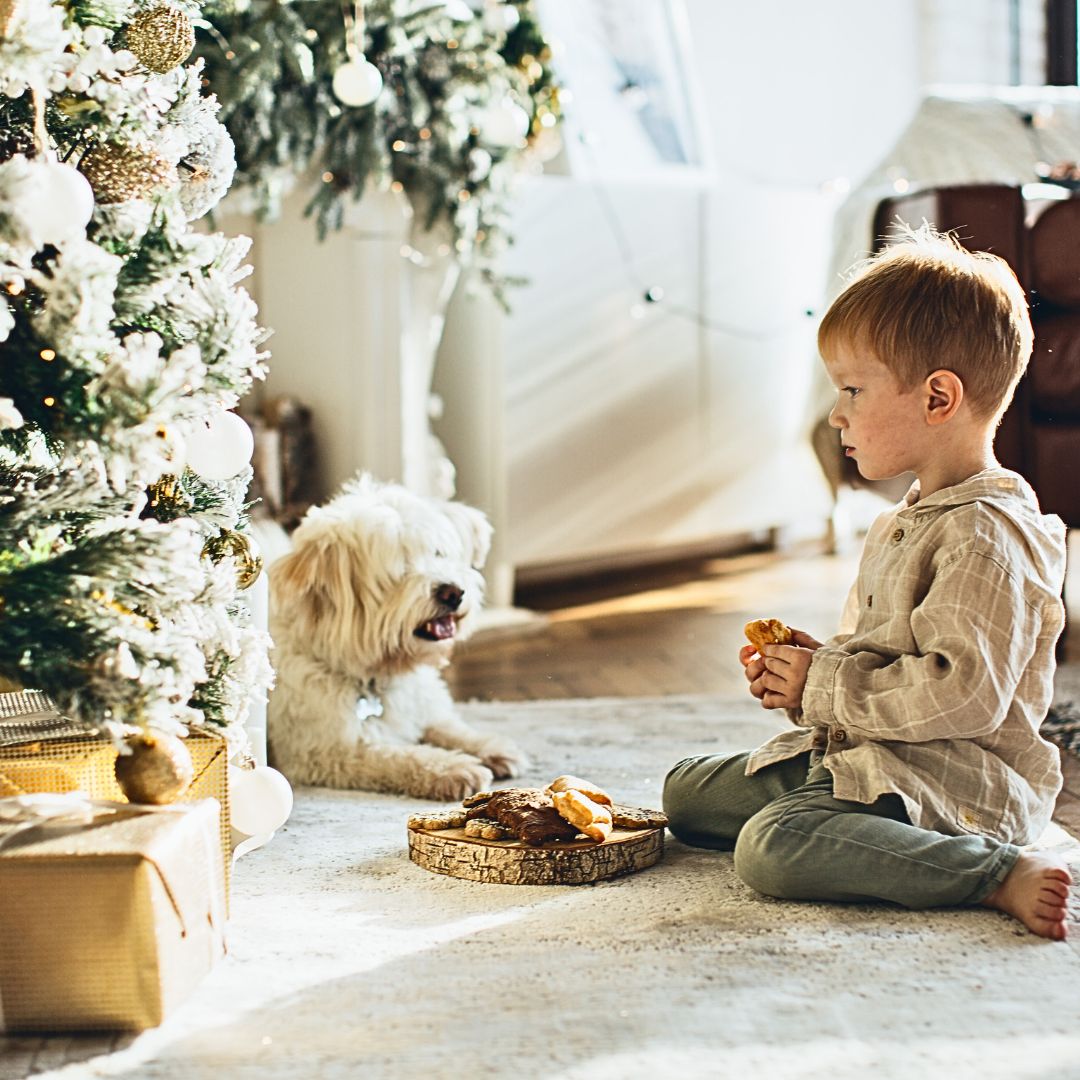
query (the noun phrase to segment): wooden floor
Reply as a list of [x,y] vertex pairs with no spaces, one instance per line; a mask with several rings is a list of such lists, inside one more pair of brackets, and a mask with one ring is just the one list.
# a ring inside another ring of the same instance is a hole
[[519,592],[515,602],[536,616],[530,623],[487,628],[458,647],[448,678],[458,700],[523,700],[543,698],[658,695],[738,691],[745,687],[737,657],[745,622],[755,617],[778,617],[823,639],[832,632],[855,569],[856,557],[826,556],[812,550],[785,556],[768,551],[690,562]]

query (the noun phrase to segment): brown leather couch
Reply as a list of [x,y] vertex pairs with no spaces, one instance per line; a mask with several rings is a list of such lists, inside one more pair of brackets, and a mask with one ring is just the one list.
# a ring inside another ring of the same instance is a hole
[[1026,197],[1020,186],[999,184],[971,184],[927,188],[889,198],[878,205],[874,223],[875,248],[887,243],[891,225],[898,219],[917,227],[924,219],[941,230],[952,230],[968,249],[991,251],[1007,260],[1028,292],[1034,330],[1034,348],[1029,368],[999,429],[995,446],[1000,463],[1025,475],[1035,490],[1044,511],[1059,514],[1068,527],[1080,526],[1080,198],[1051,199]]

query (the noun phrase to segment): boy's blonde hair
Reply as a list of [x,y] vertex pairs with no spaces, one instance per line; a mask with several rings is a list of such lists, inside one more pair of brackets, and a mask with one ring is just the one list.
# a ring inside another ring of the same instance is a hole
[[818,346],[823,358],[840,342],[868,351],[891,370],[902,387],[911,390],[936,369],[952,370],[963,383],[966,397],[978,417],[1001,417],[1030,358],[1033,336],[1025,292],[1007,263],[997,255],[967,251],[951,233],[942,233],[925,224],[916,231],[901,225],[895,242],[864,263],[827,312],[818,330]]

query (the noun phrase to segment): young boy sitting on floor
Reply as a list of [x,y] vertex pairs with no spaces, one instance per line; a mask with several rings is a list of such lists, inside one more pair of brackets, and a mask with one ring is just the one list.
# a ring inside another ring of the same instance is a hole
[[1065,939],[1070,876],[1062,859],[1019,848],[1036,840],[1049,822],[1062,781],[1058,749],[1038,735],[1052,697],[1056,642],[1063,626],[1064,524],[1042,513],[1030,485],[994,460],[993,435],[1031,355],[1032,333],[1024,292],[1003,259],[965,250],[953,239],[923,226],[869,261],[831,306],[819,329],[819,348],[838,398],[829,418],[865,479],[885,479],[912,471],[917,479],[903,503],[880,516],[870,530],[840,634],[823,643],[798,630],[789,645],[746,646],[739,652],[751,693],[767,709],[786,708],[794,726],[750,753],[689,758],[675,765],[665,781],[664,804],[673,833],[689,845],[734,850],[734,867],[742,880],[760,892],[786,899],[857,901],[881,899],[907,906],[983,905],[1011,913],[1039,936]]

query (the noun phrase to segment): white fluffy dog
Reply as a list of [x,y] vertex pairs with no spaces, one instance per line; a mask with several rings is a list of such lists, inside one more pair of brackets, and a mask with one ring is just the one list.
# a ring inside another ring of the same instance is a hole
[[273,763],[295,783],[398,792],[424,798],[455,800],[489,787],[493,778],[514,777],[527,764],[524,754],[507,739],[481,735],[462,722],[438,669],[448,664],[455,640],[466,636],[482,598],[483,580],[479,571],[488,552],[492,530],[482,512],[462,504],[421,497],[396,484],[381,483],[365,475],[347,484],[329,504],[310,510],[292,537],[293,551],[274,562],[270,572],[270,625],[278,683],[270,697],[269,750]]

